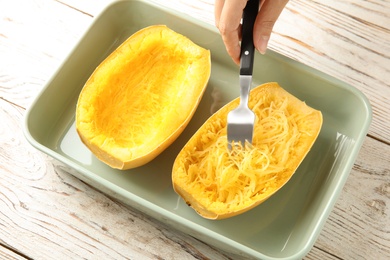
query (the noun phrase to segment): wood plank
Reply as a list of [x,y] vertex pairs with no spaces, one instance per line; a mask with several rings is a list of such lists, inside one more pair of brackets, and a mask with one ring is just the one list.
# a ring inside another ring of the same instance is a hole
[[4,246],[0,243],[0,259],[15,260],[24,260],[29,259],[19,254],[13,250],[10,249]]
[[320,248],[316,246],[314,246],[310,252],[302,259],[305,260],[340,260],[340,258],[336,256],[329,252],[327,252]]
[[[175,10],[179,12],[186,13],[187,15],[206,22],[214,25],[214,0],[198,0],[194,1],[180,0],[168,0],[160,1],[154,0],[154,2],[162,6]],[[114,0],[55,0],[57,1],[88,14],[94,16],[98,15],[105,7]]]
[[[368,97],[373,107],[374,118],[369,134],[385,142],[390,143],[390,128],[385,126],[390,120],[390,55],[390,26],[386,15],[389,8],[387,2],[376,0],[369,3],[361,0],[355,1],[350,0],[340,1],[329,0],[323,1],[291,0],[277,22],[269,48],[324,72],[356,87]],[[25,107],[32,100],[32,96],[41,88],[85,30],[91,21],[90,17],[100,12],[110,0],[90,1],[62,0],[56,3],[51,1],[20,1],[20,5],[15,1],[1,12],[8,14],[2,21],[7,31],[1,32],[0,53],[10,61],[5,68],[1,68],[7,77],[0,78],[0,96]],[[214,23],[213,8],[213,0],[201,0],[192,4],[182,0],[167,0],[161,4],[178,11],[185,12],[194,17],[212,24]],[[21,13],[18,7],[22,5],[28,7],[24,10],[33,10]],[[26,37],[33,40],[28,47],[25,42]],[[37,52],[42,54],[40,60],[35,56]],[[19,87],[10,89],[10,83]],[[31,54],[31,46],[35,52]]]
[[[70,175],[69,170],[58,162],[35,150],[24,139],[21,132],[21,120],[25,110],[0,100],[0,120],[7,123],[0,128],[0,145],[1,149],[0,166],[0,201],[2,212],[0,216],[0,240],[34,258],[51,258],[54,254],[68,258],[115,257],[121,258],[126,257],[132,258],[145,257],[150,259],[155,257],[168,258],[178,256],[190,259],[195,258],[227,259],[228,256],[184,234],[179,233],[152,219],[109,198]],[[389,173],[388,157],[390,147],[368,137],[363,147],[363,152],[356,164],[336,206],[312,251],[308,255],[306,259],[321,259],[326,254],[328,260],[336,256],[345,259],[361,259],[363,252],[374,252],[378,260],[388,255],[389,245],[389,208],[385,205],[388,201]],[[371,154],[368,164],[362,154]],[[372,195],[368,197],[366,192],[362,194],[361,190],[373,191]],[[370,181],[371,175],[375,175],[374,181]]]
[[[269,45],[270,49],[310,66],[354,86],[365,94],[369,99],[373,107],[374,118],[369,134],[385,142],[390,143],[390,128],[385,126],[390,120],[390,55],[390,21],[388,14],[390,9],[389,1],[375,0],[371,1],[355,0],[346,0],[342,1],[332,0],[313,1],[309,0],[290,0],[275,26]],[[199,3],[202,8],[197,8],[198,3],[192,5],[179,0],[171,0],[163,3],[168,7],[181,12],[188,12],[191,16],[214,25],[213,0],[204,0]]]
[[55,256],[64,259],[84,258],[89,259],[121,259],[125,258],[136,259],[202,259],[206,258],[215,259],[227,259],[226,255],[189,236],[175,231],[135,210],[131,209],[111,199],[69,174],[68,169],[58,162],[41,153],[30,146],[24,138],[22,132],[22,119],[24,110],[0,99],[0,122],[7,122],[0,127],[0,206],[1,210],[0,219],[0,242],[18,250],[35,259],[50,259]]
[[[10,1],[0,0],[0,119],[2,123],[0,127],[0,242],[19,249],[35,258],[50,258],[55,253],[66,258],[75,257],[97,258],[124,257],[168,258],[193,259],[197,258],[228,259],[226,255],[186,235],[172,230],[160,223],[109,198],[68,174],[68,169],[34,149],[26,143],[21,133],[21,121],[25,108],[58,66],[91,21],[90,13],[98,12],[89,4],[90,0],[76,1],[86,6],[78,8],[47,0],[24,0]],[[388,119],[389,105],[388,57],[379,55],[388,53],[388,24],[379,19],[383,13],[387,14],[388,6],[376,7],[389,2],[383,1],[320,1],[314,2],[291,0],[278,25],[277,32],[271,40],[271,48],[276,50],[353,84],[368,95],[374,106],[374,122],[369,134],[386,142],[389,135]],[[340,197],[316,244],[306,259],[389,259],[389,178],[389,146],[368,137]],[[205,13],[197,4],[182,0],[169,0],[166,4],[212,23],[211,0],[200,1],[207,6]],[[365,63],[378,65],[364,70]],[[364,17],[369,24],[365,27],[363,20],[359,21],[358,17]],[[332,24],[331,31],[326,30],[326,23]],[[287,23],[297,25],[289,31]],[[366,18],[364,8],[371,10]],[[319,33],[307,35],[308,30]],[[83,11],[88,5],[91,11]],[[352,46],[351,51],[344,46]],[[378,33],[384,36],[375,38]]]
[[291,0],[288,4],[275,26],[275,30],[270,42],[270,48],[285,55],[326,73],[350,84],[364,93],[369,99],[373,108],[374,117],[369,134],[390,144],[390,128],[386,126],[390,120],[390,55],[390,26],[388,15],[390,9],[388,1],[373,1],[351,0],[339,1],[329,0],[321,1]]
[[[373,108],[373,120],[369,134],[385,142],[390,144],[390,128],[385,125],[390,121],[390,55],[390,21],[388,14],[390,9],[389,1],[375,0],[371,1],[355,0],[346,0],[342,1],[332,0],[313,1],[309,0],[290,0],[275,26],[269,45],[270,49],[300,62],[350,84],[364,93],[370,101]],[[192,4],[182,0],[167,0],[162,4],[177,11],[187,13],[195,18],[202,20],[210,24],[214,24],[213,4],[215,0],[202,0]]]
[[27,0],[9,1],[0,0],[0,97],[18,105],[23,107],[27,107],[35,96],[43,87],[48,80],[71,50],[91,22],[92,18],[60,3],[52,1],[39,0],[29,1]]
[[316,246],[328,252],[332,252],[342,259],[389,259],[390,255],[390,209],[389,205],[390,201],[390,146],[380,142],[371,138],[366,138],[361,151],[339,198],[322,232],[317,241]]

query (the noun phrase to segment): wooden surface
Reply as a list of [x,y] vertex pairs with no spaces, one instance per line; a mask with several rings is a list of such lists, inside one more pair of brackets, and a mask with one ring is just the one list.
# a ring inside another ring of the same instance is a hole
[[[110,0],[0,0],[0,259],[7,259],[181,259],[230,259],[229,255],[185,234],[178,232],[151,218],[110,198],[72,176],[66,167],[32,147],[25,139],[22,132],[23,120],[26,109],[92,21],[94,17]],[[362,148],[341,194],[316,243],[305,259],[390,259],[390,23],[389,19],[390,1],[374,0],[291,0],[275,26],[269,48],[353,85],[368,97],[373,109],[373,121]],[[213,24],[213,0],[169,0],[160,2],[172,8]]]

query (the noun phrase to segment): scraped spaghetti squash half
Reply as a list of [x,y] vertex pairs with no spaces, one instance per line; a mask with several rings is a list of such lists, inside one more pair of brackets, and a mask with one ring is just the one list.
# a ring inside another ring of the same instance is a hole
[[322,116],[321,112],[310,107],[287,92],[276,83],[268,83],[254,88],[250,94],[249,106],[256,115],[252,145],[247,144],[245,149],[239,146],[229,151],[227,147],[227,114],[239,104],[238,98],[231,102],[212,115],[187,143],[179,153],[173,165],[172,178],[174,190],[203,217],[211,219],[220,219],[230,217],[244,212],[260,204],[282,187],[292,176],[314,143],[320,131],[322,124]]
[[184,36],[163,25],[156,25],[142,29],[131,36],[124,42],[99,65],[87,81],[80,93],[76,109],[76,129],[83,143],[95,154],[97,158],[114,168],[127,169],[140,166],[152,160],[172,143],[184,129],[193,115],[204,93],[211,72],[210,52],[194,43]]

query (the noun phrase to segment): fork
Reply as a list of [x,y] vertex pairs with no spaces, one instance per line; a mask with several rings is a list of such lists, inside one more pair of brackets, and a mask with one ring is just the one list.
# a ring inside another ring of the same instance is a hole
[[246,141],[251,144],[252,142],[255,118],[255,114],[249,109],[248,105],[250,89],[251,89],[254,56],[253,29],[254,24],[259,8],[259,0],[249,0],[244,8],[242,20],[242,35],[240,59],[240,74],[239,78],[240,90],[240,102],[238,107],[228,113],[227,120],[227,131],[228,147],[230,151],[236,144],[245,147]]

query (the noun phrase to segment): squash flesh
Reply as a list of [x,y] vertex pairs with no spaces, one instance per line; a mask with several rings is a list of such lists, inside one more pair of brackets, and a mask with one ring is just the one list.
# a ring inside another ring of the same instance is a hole
[[153,159],[175,140],[189,122],[205,90],[210,74],[210,52],[198,46],[185,37],[171,30],[165,26],[151,26],[135,33],[112,53],[106,60],[101,63],[88,80],[80,95],[76,112],[76,128],[82,140],[98,158],[112,167],[122,169],[128,169],[142,165]]
[[291,177],[315,141],[321,128],[322,122],[321,112],[311,108],[288,93],[275,83],[268,83],[251,90],[249,105],[256,115],[253,144],[249,149],[235,149],[230,152],[227,148],[226,123],[227,113],[237,106],[239,100],[232,101],[209,118],[206,122],[194,135],[184,147],[177,157],[173,166],[172,177],[173,185],[176,192],[203,217],[213,219],[219,219],[233,216],[244,212],[256,206],[268,198],[283,186]]

